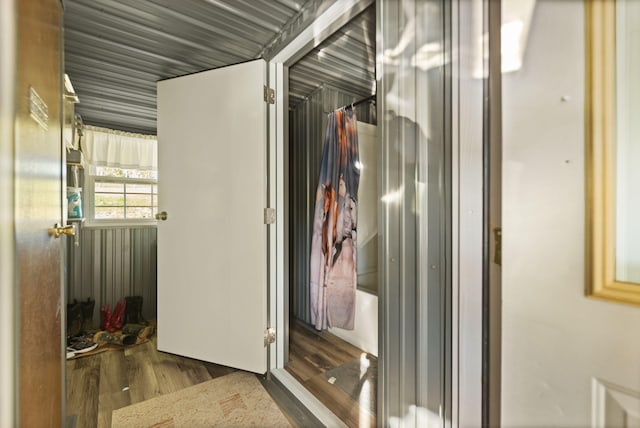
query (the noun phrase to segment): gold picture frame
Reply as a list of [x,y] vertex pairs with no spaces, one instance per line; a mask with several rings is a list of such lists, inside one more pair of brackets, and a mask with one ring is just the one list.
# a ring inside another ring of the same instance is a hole
[[616,152],[616,0],[585,0],[586,53],[586,155],[586,292],[588,296],[627,304],[640,305],[640,284],[621,282],[616,279],[615,241],[616,237],[616,206],[615,202]]

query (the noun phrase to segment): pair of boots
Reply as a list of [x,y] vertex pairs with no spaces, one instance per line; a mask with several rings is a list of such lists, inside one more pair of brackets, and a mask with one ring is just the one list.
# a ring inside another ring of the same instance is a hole
[[142,310],[143,296],[128,296],[118,302],[112,313],[111,313],[109,305],[102,305],[101,312],[102,321],[101,328],[111,333],[112,333],[122,328],[126,324],[139,324],[146,325],[147,323],[142,316]]
[[123,324],[122,318],[125,310],[126,304],[124,299],[120,299],[122,300],[118,301],[112,313],[109,304],[103,305],[101,308],[101,329],[112,333],[122,328]]
[[95,304],[95,301],[88,297],[86,302],[78,302],[75,298],[73,303],[67,304],[67,337],[74,337],[80,335],[81,333],[94,330],[93,323],[93,312]]

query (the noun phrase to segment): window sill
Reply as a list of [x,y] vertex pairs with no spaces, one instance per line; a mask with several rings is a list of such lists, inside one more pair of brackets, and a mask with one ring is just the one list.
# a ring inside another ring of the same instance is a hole
[[97,229],[120,228],[129,228],[152,227],[156,227],[159,222],[156,220],[146,220],[148,221],[141,220],[137,221],[133,220],[100,221],[100,220],[87,220],[83,224],[83,228],[90,229]]

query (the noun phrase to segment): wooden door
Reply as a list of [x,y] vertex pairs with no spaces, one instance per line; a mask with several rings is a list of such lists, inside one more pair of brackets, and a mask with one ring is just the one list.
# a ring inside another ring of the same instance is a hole
[[262,98],[267,65],[262,59],[158,82],[159,210],[167,213],[166,221],[160,221],[158,227],[158,349],[164,351],[260,373],[267,371],[264,335],[267,324],[267,286],[266,229],[263,210],[266,206],[267,171],[266,120],[267,105]]
[[60,37],[61,7],[59,0],[19,0],[18,5],[18,66],[16,91],[17,105],[15,131],[15,222],[18,316],[18,414],[20,426],[30,427],[59,426],[62,422],[62,372],[62,325],[61,276],[62,240],[48,236],[47,230],[62,220],[61,127],[61,66]]

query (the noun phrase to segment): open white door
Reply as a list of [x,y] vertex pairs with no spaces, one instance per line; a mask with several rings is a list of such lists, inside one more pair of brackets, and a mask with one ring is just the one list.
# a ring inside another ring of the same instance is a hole
[[263,87],[266,76],[266,64],[262,59],[158,82],[158,105],[159,183],[159,210],[167,213],[166,220],[158,223],[158,350],[259,373],[267,371],[267,349],[264,343],[264,335],[267,324],[267,227],[264,223],[264,209],[267,205],[267,106],[263,98]]

